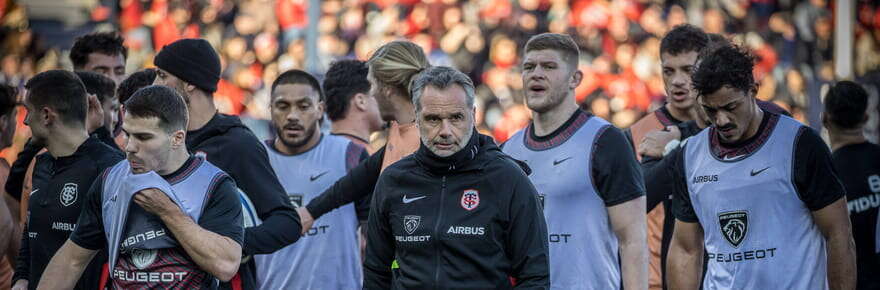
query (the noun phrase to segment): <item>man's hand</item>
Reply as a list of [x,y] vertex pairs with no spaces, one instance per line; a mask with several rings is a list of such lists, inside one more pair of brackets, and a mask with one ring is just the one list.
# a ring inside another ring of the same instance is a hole
[[12,288],[12,290],[27,290],[28,288],[28,280],[20,279],[16,281]]
[[666,130],[660,130],[647,133],[640,144],[638,153],[639,155],[657,158],[662,158],[667,144],[673,140],[678,140],[681,136],[679,129],[675,126],[667,126]]
[[103,108],[100,102],[94,94],[88,94],[88,107],[86,127],[88,133],[90,133],[99,128],[104,126],[104,115]]
[[163,216],[182,213],[179,206],[172,201],[170,199],[165,193],[155,188],[149,188],[140,191],[134,195],[133,200],[146,211],[161,217]]
[[310,230],[314,223],[314,220],[312,216],[305,207],[297,207],[296,210],[299,215],[301,224],[301,235],[304,235]]

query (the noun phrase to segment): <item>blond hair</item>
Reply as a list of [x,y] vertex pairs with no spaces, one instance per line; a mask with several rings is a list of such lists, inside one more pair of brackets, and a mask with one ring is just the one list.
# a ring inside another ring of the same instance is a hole
[[416,75],[430,67],[428,60],[420,46],[408,41],[394,41],[381,46],[366,63],[373,76],[378,82],[397,91],[397,93],[410,100],[412,83]]

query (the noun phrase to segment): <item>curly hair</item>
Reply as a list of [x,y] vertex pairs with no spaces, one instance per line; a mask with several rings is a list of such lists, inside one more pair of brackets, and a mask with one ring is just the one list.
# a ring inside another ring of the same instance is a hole
[[676,26],[661,39],[660,50],[661,54],[666,53],[673,56],[689,52],[701,52],[709,45],[710,39],[708,35],[699,28],[689,24],[682,24]]
[[746,49],[738,45],[730,44],[732,45],[721,46],[716,49],[704,51],[699,58],[696,71],[693,75],[693,86],[700,96],[711,94],[726,86],[743,91],[748,91],[754,88],[756,85],[753,72],[755,57]]
[[864,118],[867,107],[868,97],[867,93],[863,87],[858,84],[851,81],[840,81],[831,88],[827,93],[825,97],[825,110],[828,114],[829,120],[837,126],[846,129],[854,129],[859,127]]
[[368,93],[371,87],[367,79],[368,69],[365,62],[358,60],[351,59],[349,60],[340,60],[332,63],[326,74],[322,85],[326,98],[325,102],[327,115],[331,121],[336,121],[345,118],[352,97],[359,93]]
[[70,59],[75,69],[82,69],[88,62],[89,53],[99,53],[114,56],[112,55],[122,54],[125,60],[127,57],[127,50],[123,44],[124,40],[122,36],[115,32],[98,32],[81,36],[77,38],[70,52]]

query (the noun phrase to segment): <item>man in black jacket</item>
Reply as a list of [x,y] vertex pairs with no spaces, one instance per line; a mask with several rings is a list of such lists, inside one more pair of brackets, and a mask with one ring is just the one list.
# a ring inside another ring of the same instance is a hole
[[[52,257],[60,248],[77,226],[77,221],[84,203],[85,194],[103,170],[124,159],[122,153],[104,144],[86,131],[87,101],[86,87],[72,71],[52,70],[37,75],[25,86],[28,90],[25,105],[29,111],[24,123],[30,127],[33,137],[32,142],[41,148],[45,147],[49,152],[37,157],[35,171],[42,174],[34,174],[33,189],[29,194],[27,222],[22,235],[22,242],[16,266],[13,289],[34,289]],[[102,266],[106,259],[106,253],[100,252],[91,263],[83,267],[85,272],[75,287],[79,289],[95,289],[99,287]]]
[[256,289],[255,267],[250,256],[256,254],[269,254],[295,242],[300,238],[301,226],[297,215],[269,163],[266,150],[250,130],[242,124],[238,117],[218,113],[213,101],[213,94],[216,90],[221,71],[220,58],[208,42],[202,39],[182,39],[164,47],[153,60],[158,68],[154,84],[175,88],[186,101],[190,117],[186,137],[186,147],[194,155],[203,157],[230,175],[243,193],[242,208],[246,231],[242,248],[244,257],[239,272],[231,282],[220,286],[224,289]]
[[[549,289],[549,273],[547,229],[535,189],[526,175],[527,168],[501,152],[490,137],[474,133],[474,89],[469,77],[449,67],[431,67],[414,81],[412,91],[421,140],[419,151],[387,167],[380,177],[374,193],[368,227],[367,256],[364,269],[364,289],[420,289],[441,286],[447,288],[509,289],[514,288]],[[392,276],[392,268],[398,272]]]

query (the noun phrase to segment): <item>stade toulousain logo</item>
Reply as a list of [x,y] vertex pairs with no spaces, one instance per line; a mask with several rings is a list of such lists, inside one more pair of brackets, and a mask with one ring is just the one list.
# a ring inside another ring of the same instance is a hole
[[479,191],[472,189],[467,189],[462,193],[461,202],[461,206],[465,209],[469,211],[475,209],[479,205],[480,201],[479,195]]
[[71,205],[76,202],[78,195],[78,185],[74,183],[66,183],[63,187],[60,196],[59,196],[61,204],[66,207]]
[[731,212],[723,212],[718,215],[720,227],[722,235],[733,247],[737,248],[745,239],[748,229],[748,213],[745,211],[733,211]]

